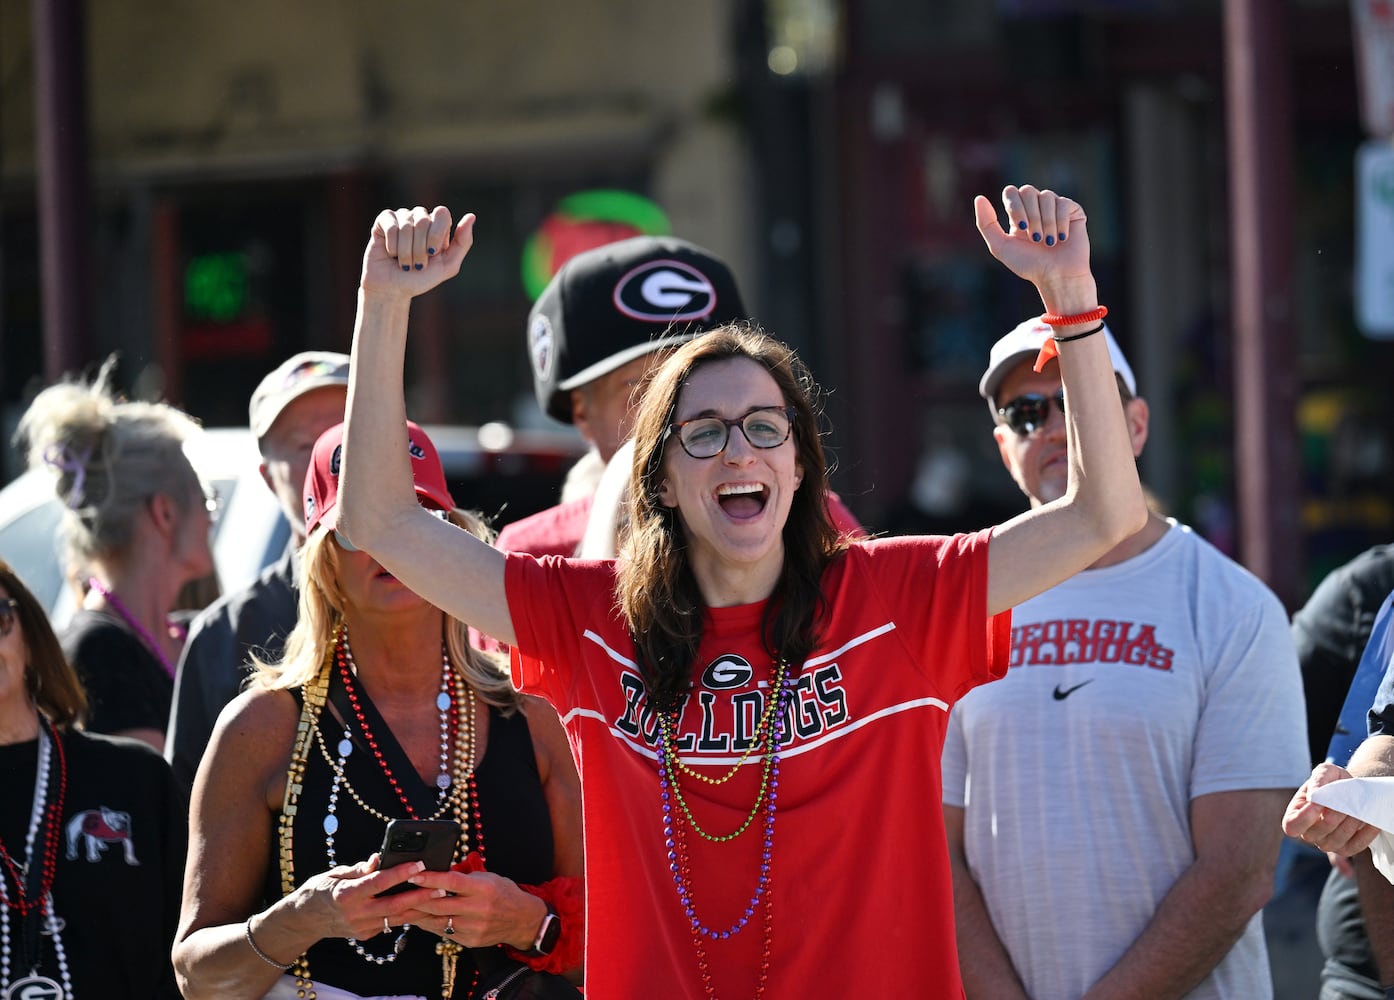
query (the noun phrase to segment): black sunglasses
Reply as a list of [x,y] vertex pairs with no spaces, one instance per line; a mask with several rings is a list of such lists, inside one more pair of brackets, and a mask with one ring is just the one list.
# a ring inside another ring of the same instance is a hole
[[1062,415],[1065,413],[1064,394],[1063,388],[1052,395],[1030,393],[1014,398],[1002,406],[997,411],[1009,428],[1019,436],[1029,435],[1043,426],[1049,418],[1052,400],[1059,409]]
[[13,598],[0,599],[0,637],[8,636],[13,630],[18,617],[19,602]]

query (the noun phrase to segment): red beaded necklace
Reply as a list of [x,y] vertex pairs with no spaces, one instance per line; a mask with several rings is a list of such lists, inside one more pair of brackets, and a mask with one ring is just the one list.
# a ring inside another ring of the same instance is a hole
[[[389,819],[368,806],[343,779],[343,754],[336,763],[326,752],[319,729],[334,664],[338,665],[354,715],[374,756],[410,817],[417,816],[375,740],[353,683],[352,656],[348,649],[346,624],[339,626],[332,655],[326,655],[319,674],[304,686],[304,703],[288,773],[286,794],[278,831],[280,879],[283,894],[288,895],[297,885],[293,856],[295,815],[311,741],[319,741],[327,761],[359,806],[377,818]],[[485,870],[485,848],[474,762],[476,754],[474,713],[476,697],[460,671],[449,667],[448,651],[445,662],[450,674],[449,740],[452,778],[446,798],[464,832],[462,844],[457,844],[454,869],[467,872]],[[434,946],[442,961],[442,995],[448,999],[453,994],[457,961],[463,946],[445,938]],[[313,1000],[316,995],[306,953],[299,955],[292,966],[298,996]],[[477,969],[468,992],[473,993],[478,977]],[[468,840],[472,833],[476,849],[468,850]]]
[[[23,916],[43,904],[51,889],[56,873],[56,865],[61,828],[61,816],[66,790],[66,758],[62,743],[55,731],[48,727],[47,739],[56,751],[58,763],[57,794],[49,797],[40,810],[39,825],[42,844],[39,861],[42,875],[38,892],[32,896],[26,894],[26,877],[34,861],[32,848],[21,866],[0,841],[0,860],[14,881],[16,890],[12,898],[8,892],[3,894],[5,906]],[[36,797],[45,793],[48,789],[36,789]],[[41,729],[47,725],[41,716]]]
[[[374,735],[354,685],[354,671],[350,665],[352,661],[347,645],[347,629],[341,631],[336,648],[336,661],[345,690],[359,727],[368,746],[408,816],[413,819],[421,818],[410,801],[385,757]],[[458,704],[451,698],[449,707],[450,731],[452,735],[458,732]]]

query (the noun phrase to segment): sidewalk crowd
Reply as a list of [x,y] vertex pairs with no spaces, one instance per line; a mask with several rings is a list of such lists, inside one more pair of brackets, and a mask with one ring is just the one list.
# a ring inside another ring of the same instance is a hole
[[449,484],[433,441],[407,414],[402,372],[411,302],[467,268],[475,216],[419,208],[382,211],[366,239],[352,352],[301,351],[265,375],[248,403],[263,479],[292,530],[286,552],[250,584],[190,615],[174,613],[180,592],[215,571],[208,538],[218,502],[181,450],[196,421],[170,405],[121,399],[109,363],[93,381],[67,380],[37,395],[18,429],[30,466],[50,470],[63,511],[60,557],[81,609],[60,635],[0,552],[0,1000],[203,998],[798,998],[849,995],[1050,1000],[1277,998],[1262,911],[1298,867],[1327,884],[1317,911],[1322,1000],[1394,997],[1394,889],[1369,861],[1378,828],[1312,800],[1330,782],[1394,775],[1394,559],[1382,548],[1332,575],[1292,623],[1264,583],[1150,502],[1137,473],[1151,412],[1094,284],[1085,210],[1066,196],[1024,184],[972,206],[987,252],[1039,294],[1043,310],[996,340],[978,386],[1004,469],[1024,495],[1021,514],[949,536],[869,533],[830,487],[819,387],[797,354],[751,321],[731,269],[712,252],[676,237],[639,237],[585,251],[564,264],[533,306],[525,336],[539,407],[589,443],[558,505],[496,532]]

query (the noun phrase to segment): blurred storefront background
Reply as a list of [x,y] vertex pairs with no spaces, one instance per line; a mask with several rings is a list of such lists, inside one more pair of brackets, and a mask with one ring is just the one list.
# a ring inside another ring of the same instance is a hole
[[[505,5],[248,0],[238,5],[0,0],[0,399],[7,428],[55,365],[43,332],[62,302],[81,303],[63,336],[68,368],[120,349],[130,391],[163,394],[211,425],[242,423],[254,380],[287,353],[306,347],[348,347],[361,252],[374,212],[386,206],[440,203],[479,214],[476,246],[461,277],[414,306],[409,379],[412,416],[435,423],[536,422],[522,337],[529,300],[521,272],[529,241],[570,195],[593,190],[628,192],[658,205],[674,233],[712,248],[732,262],[757,320],[802,350],[827,389],[836,486],[865,522],[881,530],[980,528],[1022,505],[998,460],[975,384],[991,341],[1040,307],[986,253],[972,223],[971,196],[1027,180],[1072,194],[1087,206],[1101,293],[1154,414],[1143,474],[1160,503],[1244,560],[1237,470],[1253,459],[1236,444],[1235,236],[1226,95],[1226,3],[1195,0],[935,0],[645,0],[523,0]],[[1301,526],[1289,553],[1301,583],[1279,592],[1292,604],[1329,568],[1394,533],[1394,455],[1386,384],[1394,346],[1363,331],[1357,308],[1358,150],[1389,140],[1362,89],[1359,38],[1379,36],[1383,7],[1347,0],[1272,4],[1283,21],[1281,112],[1291,141],[1290,286],[1274,301],[1294,334],[1283,372],[1295,381],[1297,406],[1272,428],[1295,458],[1291,503]],[[58,275],[39,248],[54,186],[85,198],[80,233],[53,251],[67,268]],[[81,170],[62,175],[51,159],[67,148],[81,154]]]

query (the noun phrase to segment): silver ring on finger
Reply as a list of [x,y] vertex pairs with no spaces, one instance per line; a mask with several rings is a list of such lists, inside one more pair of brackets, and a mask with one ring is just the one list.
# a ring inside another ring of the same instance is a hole
[[445,935],[453,936],[456,932],[453,923],[453,915],[448,915],[444,931]]
[[386,916],[383,917],[382,934],[389,934],[392,932],[392,928],[388,919]]

